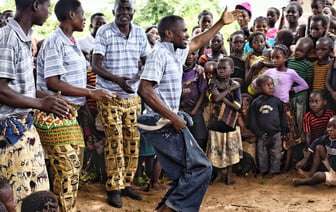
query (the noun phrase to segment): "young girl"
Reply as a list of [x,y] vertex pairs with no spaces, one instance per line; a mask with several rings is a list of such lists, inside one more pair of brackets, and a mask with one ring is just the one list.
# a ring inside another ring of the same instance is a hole
[[[274,46],[274,39],[270,38],[266,38],[266,34],[268,29],[268,20],[266,17],[260,16],[254,20],[252,30],[254,32],[258,32],[256,31],[262,32],[265,36],[266,39],[264,40],[266,41],[265,44],[264,50],[265,50]],[[250,42],[248,42],[245,44],[244,51],[244,55],[245,55],[250,51],[254,51],[253,47],[251,46]]]
[[[267,75],[273,78],[275,86],[275,91],[274,96],[279,98],[283,102],[289,129],[290,129],[289,133],[283,137],[283,146],[286,151],[287,149],[287,154],[286,158],[285,169],[289,169],[291,157],[291,149],[296,143],[297,135],[296,124],[289,100],[289,92],[293,91],[296,93],[308,89],[308,85],[305,80],[300,77],[295,71],[295,70],[287,68],[286,65],[290,52],[288,48],[284,44],[280,44],[275,46],[271,54],[272,62],[274,64],[274,68],[268,70],[262,75]],[[296,86],[292,87],[295,82]]]
[[245,83],[247,87],[248,85],[248,93],[252,95],[255,95],[255,89],[252,84],[250,87],[250,85],[251,81],[255,79],[269,68],[269,64],[270,60],[267,56],[263,56],[263,52],[266,44],[266,38],[264,34],[265,33],[259,32],[253,32],[248,39],[249,43],[250,43],[253,50],[244,56],[243,60],[245,61],[245,71],[246,69],[245,78]]
[[212,39],[210,42],[210,46],[211,50],[209,53],[201,55],[198,61],[199,65],[204,66],[204,64],[208,61],[212,60],[217,62],[218,60],[219,59],[226,56],[227,55],[222,53],[223,45],[223,35],[219,33],[217,33]]
[[234,80],[239,82],[241,86],[241,91],[246,93],[247,89],[245,83],[245,62],[242,58],[243,54],[243,50],[245,42],[245,34],[241,31],[235,31],[230,37],[230,41],[229,39],[230,45],[230,56],[229,56],[234,62],[234,73],[230,76],[235,79]]
[[284,25],[284,20],[282,20],[280,24],[279,29],[283,29],[282,28],[290,30],[293,34],[294,36],[299,25],[299,18],[302,16],[303,12],[302,6],[299,3],[295,2],[290,2],[287,6],[285,12],[285,16],[288,23],[288,25]]
[[275,27],[275,25],[278,20],[280,16],[280,12],[277,8],[273,7],[271,7],[267,10],[268,28],[266,35],[267,38],[271,38],[273,39],[275,38],[278,31],[278,28]]
[[234,183],[232,179],[232,165],[238,163],[241,157],[242,144],[240,130],[236,125],[240,108],[241,100],[241,96],[239,84],[231,79],[230,76],[233,72],[234,66],[232,59],[228,57],[226,57],[219,60],[217,68],[217,78],[210,82],[209,91],[210,91],[209,98],[211,100],[210,104],[213,105],[213,112],[210,117],[209,124],[209,136],[207,149],[206,151],[209,158],[219,179],[225,174],[227,175],[225,181],[228,185]]

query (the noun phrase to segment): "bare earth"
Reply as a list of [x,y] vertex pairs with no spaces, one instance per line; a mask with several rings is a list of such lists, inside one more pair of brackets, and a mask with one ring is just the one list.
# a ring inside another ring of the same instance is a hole
[[[234,211],[249,211],[253,212],[266,211],[302,211],[306,212],[315,211],[336,211],[336,187],[329,187],[323,184],[315,186],[308,186],[294,187],[292,183],[292,179],[298,176],[295,169],[287,173],[278,175],[271,179],[264,179],[259,176],[255,178],[251,175],[243,177],[235,177],[236,184],[231,185],[227,185],[221,182],[210,185],[208,189],[200,210],[201,212]],[[143,197],[142,201],[133,200],[127,197],[123,197],[123,208],[119,209],[108,206],[106,199],[107,197],[102,184],[97,183],[86,185],[81,185],[78,195],[77,209],[81,212],[92,212],[90,211],[107,212],[121,211],[128,212],[151,212],[164,194],[166,191],[157,191],[151,190],[147,192],[142,191],[140,187],[134,187]]]

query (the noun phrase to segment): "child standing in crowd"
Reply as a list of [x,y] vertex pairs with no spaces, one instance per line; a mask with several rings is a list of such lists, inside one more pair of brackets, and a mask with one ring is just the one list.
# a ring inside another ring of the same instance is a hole
[[257,94],[256,93],[255,89],[252,84],[250,86],[250,83],[260,75],[264,73],[269,67],[270,63],[269,65],[270,60],[267,56],[263,56],[263,51],[265,47],[266,43],[266,38],[264,34],[264,33],[258,31],[251,34],[248,40],[251,45],[253,49],[253,51],[247,52],[249,53],[245,55],[243,59],[245,62],[246,69],[245,77],[245,81],[249,94],[253,95]]
[[[216,77],[217,67],[217,62],[213,61],[209,61],[205,63],[204,68],[205,77],[207,82],[207,86],[209,86],[210,81]],[[209,104],[209,99],[207,98],[205,98],[203,103],[204,107],[203,116],[205,123],[206,126],[208,126],[209,117],[212,110],[211,104]],[[209,92],[207,88],[206,90],[206,97],[210,96],[209,95]]]
[[55,6],[55,13],[60,24],[52,35],[45,40],[38,54],[37,71],[37,86],[39,90],[52,94],[57,92],[61,92],[63,98],[67,100],[75,112],[71,118],[61,120],[52,113],[46,113],[42,111],[36,111],[34,124],[37,128],[42,142],[50,160],[51,165],[55,174],[52,185],[53,191],[56,195],[63,211],[76,211],[76,203],[80,170],[80,158],[79,160],[80,148],[84,144],[82,132],[76,118],[77,109],[85,103],[87,97],[98,99],[110,99],[113,95],[106,91],[101,89],[86,89],[87,80],[86,75],[86,61],[73,35],[73,31],[83,31],[85,19],[83,10],[81,4],[78,0],[59,0]]
[[251,105],[250,116],[250,125],[253,131],[256,135],[258,139],[257,142],[257,154],[259,170],[262,176],[271,178],[274,174],[278,174],[280,172],[282,144],[281,135],[285,135],[288,131],[288,127],[283,104],[280,99],[274,96],[275,86],[272,77],[263,74],[256,79],[256,85],[260,95],[254,99]]
[[[265,46],[263,50],[265,50],[274,46],[274,39],[270,38],[266,38],[266,34],[268,29],[267,22],[268,24],[268,20],[266,17],[260,16],[254,20],[252,30],[254,32],[262,32],[265,37]],[[250,51],[254,51],[254,49],[250,43],[252,43],[249,41],[245,44],[244,49],[244,55],[245,55]]]
[[250,112],[250,108],[253,98],[253,97],[248,94],[244,93],[242,95],[242,104],[240,114],[238,121],[241,132],[242,141],[243,151],[246,152],[251,155],[254,160],[255,165],[257,161],[256,158],[256,136],[252,131],[250,123],[250,116],[251,116]]
[[333,47],[334,43],[330,38],[326,37],[321,37],[316,43],[316,47],[315,49],[316,55],[318,59],[317,61],[313,62],[314,72],[314,77],[312,87],[312,89],[326,89],[327,73],[328,71],[330,58],[333,52]]
[[[313,185],[318,184],[323,182],[327,185],[335,186],[336,184],[335,180],[336,176],[335,169],[336,171],[336,154],[335,156],[336,148],[336,118],[334,115],[329,121],[327,125],[327,131],[328,135],[324,135],[313,141],[309,148],[308,155],[307,153],[307,158],[313,154],[314,158],[313,165],[309,172],[305,172],[299,169],[300,173],[305,179],[293,179],[293,183],[297,186],[302,185]],[[322,169],[318,169],[322,162],[323,166],[324,165]]]
[[246,92],[247,90],[245,83],[245,61],[242,59],[243,55],[243,50],[245,43],[245,36],[243,32],[241,31],[236,31],[231,35],[229,40],[230,44],[230,55],[229,57],[233,60],[234,64],[234,72],[231,76],[234,80],[239,82],[241,87],[241,92]]
[[205,151],[207,140],[207,131],[204,120],[203,115],[203,103],[205,95],[205,91],[207,87],[207,83],[204,75],[199,72],[200,67],[196,64],[198,56],[198,50],[188,54],[186,61],[183,67],[182,86],[182,92],[180,104],[180,110],[187,112],[192,118],[193,122],[193,126],[190,126],[189,129],[192,134],[201,148]]
[[[201,32],[203,32],[211,27],[213,23],[213,15],[210,11],[204,10],[198,15],[198,25],[200,26]],[[211,53],[211,48],[210,43],[206,43],[208,44],[206,45],[199,50],[199,55],[207,54]]]
[[295,35],[297,28],[299,24],[299,18],[302,16],[303,12],[302,6],[299,3],[295,2],[290,2],[287,6],[285,12],[285,16],[288,23],[288,25],[283,25],[284,23],[284,19],[282,22],[279,27],[279,29],[287,29],[289,30]]
[[280,17],[280,12],[277,8],[273,7],[271,7],[267,10],[267,14],[266,16],[268,20],[268,29],[266,35],[267,38],[271,38],[273,39],[275,38],[278,31],[278,28],[274,25],[276,25],[276,23]]
[[[310,38],[300,38],[296,44],[294,54],[294,56],[288,58],[288,65],[287,63],[288,68],[295,70],[298,75],[305,80],[307,84],[311,87],[313,79],[313,66],[311,62],[307,60],[307,57],[314,45]],[[308,103],[309,89],[296,93],[290,93],[290,100],[296,120],[297,123],[299,136],[301,136],[302,132],[302,121],[303,117],[307,110],[306,108]]]
[[212,60],[217,62],[219,59],[224,57],[227,55],[222,53],[223,45],[223,35],[219,33],[217,33],[212,39],[210,42],[210,46],[211,50],[209,53],[201,55],[198,61],[198,62],[202,67],[208,61]]
[[[8,212],[15,212],[16,210],[16,204],[15,202],[13,190],[7,179],[0,177],[0,203],[4,203],[3,204]],[[1,207],[0,210],[2,212]],[[24,189],[23,187],[22,189]]]
[[[286,115],[287,121],[288,126],[290,130],[283,138],[283,145],[285,150],[287,150],[286,160],[284,168],[286,170],[290,168],[292,148],[296,143],[297,135],[297,127],[294,115],[293,114],[289,100],[289,95],[290,91],[294,91],[296,93],[308,89],[308,84],[292,69],[287,68],[286,63],[290,54],[289,49],[284,45],[280,44],[275,46],[271,56],[273,65],[274,63],[274,68],[268,70],[262,75],[267,75],[273,78],[275,86],[274,96],[278,97],[282,101],[284,105],[284,111]],[[294,82],[296,84],[293,88]]]
[[235,126],[238,118],[241,105],[241,96],[239,83],[232,80],[230,76],[234,70],[234,64],[231,58],[226,57],[219,60],[217,67],[217,78],[210,81],[209,88],[210,92],[209,97],[211,101],[213,112],[210,116],[209,125],[209,136],[207,150],[206,150],[209,160],[211,161],[214,168],[214,175],[217,175],[218,179],[224,176],[224,181],[226,184],[230,184],[234,183],[232,176],[232,165],[233,165],[239,162],[242,155],[242,143],[241,139],[240,128]]

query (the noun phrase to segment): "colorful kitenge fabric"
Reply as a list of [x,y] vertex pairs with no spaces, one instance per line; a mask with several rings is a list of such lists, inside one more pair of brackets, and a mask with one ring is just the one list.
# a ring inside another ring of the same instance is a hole
[[78,122],[76,118],[77,116],[77,109],[73,107],[73,111],[75,111],[75,115],[74,115],[69,119],[61,119],[52,113],[47,113],[39,110],[35,110],[34,113],[35,118],[34,120],[34,124],[39,134],[42,144],[47,145],[56,145],[73,144],[81,146],[84,146],[84,142],[83,135]]

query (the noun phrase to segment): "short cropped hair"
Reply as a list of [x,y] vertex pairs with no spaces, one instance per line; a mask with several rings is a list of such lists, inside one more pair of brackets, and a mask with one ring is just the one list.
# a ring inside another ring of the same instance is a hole
[[56,3],[54,11],[57,18],[59,22],[62,22],[68,19],[69,18],[68,16],[70,11],[74,11],[81,7],[81,2],[78,0],[60,0]]
[[92,14],[90,18],[90,22],[92,23],[96,17],[105,16],[103,13],[99,12]]
[[229,57],[222,57],[224,58],[220,58],[218,61],[218,63],[229,62],[230,65],[232,69],[234,68],[234,64],[233,60]]
[[[15,0],[16,5],[16,9],[19,10],[24,10],[32,7],[33,3],[37,0]],[[43,3],[47,1],[48,0],[39,0],[40,3]]]
[[163,39],[165,38],[165,31],[168,30],[174,31],[176,27],[178,22],[185,20],[182,17],[174,15],[169,15],[164,17],[160,20],[160,21],[158,25],[158,32],[162,40]]
[[273,82],[273,78],[267,75],[260,75],[256,80],[256,85],[258,88],[262,87],[262,86],[267,80],[271,79]]

